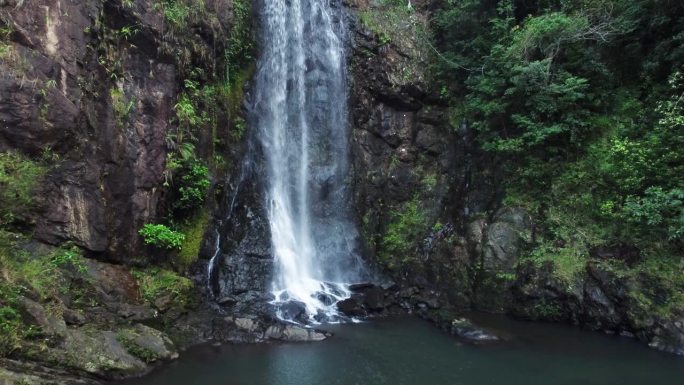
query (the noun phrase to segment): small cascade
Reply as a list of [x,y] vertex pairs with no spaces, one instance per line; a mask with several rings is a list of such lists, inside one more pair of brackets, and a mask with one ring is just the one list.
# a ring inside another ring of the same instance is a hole
[[214,272],[216,264],[216,261],[219,256],[221,251],[220,246],[220,238],[221,236],[218,228],[222,225],[219,223],[215,232],[214,252],[213,252],[212,256],[209,261],[207,268],[207,278],[208,276],[207,283],[209,293],[213,293],[212,284],[214,277]]
[[266,164],[266,203],[275,268],[272,289],[277,316],[284,320],[302,323],[335,322],[343,319],[337,312],[335,303],[350,296],[347,284],[360,281],[365,271],[357,250],[358,233],[351,216],[349,185],[349,127],[347,119],[347,96],[345,44],[346,30],[343,19],[341,2],[336,0],[265,0],[261,18],[261,54],[256,73],[254,102],[251,111],[250,122],[257,131]]

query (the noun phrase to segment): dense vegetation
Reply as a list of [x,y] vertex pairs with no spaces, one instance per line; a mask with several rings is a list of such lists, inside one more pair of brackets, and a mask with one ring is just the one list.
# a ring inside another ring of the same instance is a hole
[[682,291],[684,230],[684,2],[672,0],[583,0],[579,1],[549,0],[526,1],[520,0],[446,0],[433,22],[435,43],[439,51],[438,80],[443,83],[442,94],[452,107],[454,126],[472,130],[479,148],[499,159],[504,166],[505,203],[525,207],[538,219],[536,237],[528,258],[536,262],[554,261],[560,277],[569,277],[582,270],[586,260],[607,255],[618,270],[657,275],[672,294]]

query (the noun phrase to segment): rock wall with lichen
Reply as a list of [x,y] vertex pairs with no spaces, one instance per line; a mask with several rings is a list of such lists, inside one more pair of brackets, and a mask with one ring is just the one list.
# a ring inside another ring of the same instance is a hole
[[[145,0],[130,1],[70,0],[12,1],[0,2],[0,20],[3,32],[0,55],[0,152],[13,151],[48,163],[50,167],[36,194],[37,208],[24,218],[22,225],[32,230],[36,239],[52,244],[71,241],[101,258],[119,262],[128,261],[145,253],[138,231],[142,224],[157,221],[168,213],[168,184],[170,175],[167,158],[180,134],[177,102],[180,95],[187,92],[187,80],[203,85],[226,81],[232,25],[235,19],[234,2],[227,0],[196,2]],[[240,109],[226,105],[213,108],[212,125],[206,124],[191,134],[199,155],[220,175],[231,157],[229,147],[236,147],[234,120]]]
[[[0,382],[88,384],[143,374],[161,362],[177,357],[179,348],[203,341],[251,338],[234,334],[235,326],[208,307],[202,292],[202,276],[194,281],[185,277],[195,261],[212,218],[222,202],[222,179],[239,164],[245,130],[242,115],[243,89],[253,65],[251,2],[236,0],[187,1],[183,0],[0,0],[0,265]],[[179,200],[177,182],[183,178],[178,166],[187,156],[208,169],[209,187],[197,212],[174,215],[174,202]],[[164,250],[145,245],[139,231],[145,223],[168,223],[186,232],[182,251]],[[251,335],[262,326],[253,324]]]

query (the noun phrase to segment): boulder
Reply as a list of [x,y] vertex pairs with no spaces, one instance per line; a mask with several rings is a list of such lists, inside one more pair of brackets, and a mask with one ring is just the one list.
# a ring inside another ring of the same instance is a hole
[[306,323],[307,319],[306,306],[303,302],[292,300],[278,306],[278,311],[283,319],[289,320],[301,323]]
[[249,318],[236,318],[232,321],[238,329],[245,331],[249,333],[253,333],[259,329],[259,324],[256,320]]
[[499,337],[492,333],[476,326],[470,321],[464,318],[457,318],[452,320],[450,327],[450,333],[465,341],[475,343],[491,342],[500,341]]
[[86,318],[81,311],[75,311],[67,308],[63,310],[62,315],[67,325],[77,326],[81,326],[86,323]]
[[659,350],[680,355],[684,355],[684,316],[679,316],[667,322],[660,323],[654,330],[658,333],[650,339],[649,346],[650,346]]
[[128,352],[147,363],[155,362],[161,360],[174,359],[178,357],[178,353],[172,341],[160,331],[141,324],[137,324],[131,329],[120,330],[116,335],[118,341],[124,345]]
[[39,326],[44,333],[59,336],[65,336],[67,332],[67,327],[65,321],[59,311],[48,311],[40,304],[26,297],[20,297],[19,304],[22,315],[22,317],[32,324]]
[[331,295],[323,292],[319,292],[314,295],[316,299],[317,299],[322,303],[327,306],[330,306],[335,303],[335,298]]
[[338,302],[336,305],[339,311],[348,316],[352,317],[361,316],[365,316],[366,312],[362,305],[357,298],[353,297],[346,299]]
[[384,309],[385,305],[385,293],[380,287],[374,286],[367,289],[363,292],[363,303],[366,309],[373,311],[380,311]]
[[283,324],[279,325],[273,325],[267,328],[264,334],[264,338],[282,341],[295,342],[302,342],[321,341],[327,338],[328,335],[324,332],[289,324],[286,325]]
[[147,369],[147,365],[143,361],[129,353],[117,338],[117,333],[110,331],[88,331],[78,329],[70,330],[65,339],[62,349],[54,352],[62,366],[77,369],[95,375],[110,378],[121,378],[141,373]]
[[353,292],[360,292],[367,289],[371,288],[375,286],[373,283],[359,283],[355,284],[348,285],[348,289]]

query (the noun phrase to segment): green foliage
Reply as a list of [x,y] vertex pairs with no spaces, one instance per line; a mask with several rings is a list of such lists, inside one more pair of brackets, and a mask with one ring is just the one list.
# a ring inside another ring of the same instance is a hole
[[0,307],[0,357],[8,356],[13,352],[21,347],[21,343],[23,339],[23,335],[22,331],[25,327],[21,321],[18,312],[10,307]]
[[[246,129],[241,109],[244,98],[243,88],[254,69],[254,39],[252,27],[252,0],[236,0],[231,2],[231,15],[230,30],[225,31],[214,10],[205,6],[204,1],[174,0],[155,0],[155,8],[163,13],[170,28],[164,31],[169,41],[168,46],[161,48],[176,58],[180,70],[183,87],[174,105],[176,129],[168,131],[167,140],[169,155],[165,174],[167,185],[179,179],[178,171],[194,171],[184,165],[189,158],[204,159],[208,161],[206,165],[216,172],[225,172],[228,164],[222,156],[230,142],[242,140]],[[196,30],[209,27],[215,38],[224,42],[214,46],[214,50],[205,50],[204,40],[198,41]],[[210,135],[211,148],[198,145],[201,139]],[[201,148],[202,153],[190,155],[188,150],[192,145],[193,153],[195,148]],[[183,196],[188,196],[195,191],[185,191]],[[179,206],[186,204],[185,199]]]
[[561,314],[561,306],[556,302],[552,302],[547,300],[536,303],[531,310],[530,316],[536,319],[551,320],[559,318]]
[[26,240],[23,236],[0,229],[0,357],[8,356],[22,347],[24,340],[34,338],[40,331],[33,325],[25,324],[20,315],[20,305],[19,301],[21,296],[29,296],[43,302],[61,303],[61,299],[64,294],[74,292],[78,289],[75,285],[73,278],[81,278],[85,272],[85,260],[74,246],[66,245],[47,253],[31,255],[17,246]]
[[192,281],[171,271],[155,267],[147,269],[136,269],[131,272],[139,285],[140,295],[145,301],[152,303],[164,296],[170,296],[173,303],[183,306],[187,304],[192,295],[194,287]]
[[16,309],[17,290],[6,284],[0,284],[0,357],[4,357],[9,355],[20,347],[24,336],[26,327],[24,326],[19,313]]
[[42,300],[57,298],[60,293],[69,289],[69,281],[66,275],[69,270],[81,275],[87,271],[85,261],[79,249],[73,246],[64,246],[44,255],[30,255],[23,251],[14,251],[12,261],[7,266],[11,279],[25,291],[32,292]]
[[662,317],[666,318],[684,309],[684,260],[667,256],[661,256],[648,258],[632,269],[625,273],[640,284],[639,290],[633,290],[629,292],[630,296],[640,301],[644,311],[648,314],[657,314]]
[[[684,4],[669,2],[666,8],[656,0],[617,1],[613,0],[593,0],[550,2],[447,0],[435,17],[434,30],[435,44],[440,50],[441,95],[451,103],[455,122],[468,121],[478,144],[501,164],[506,195],[504,203],[524,207],[537,218],[536,242],[527,258],[538,264],[552,263],[556,277],[569,284],[582,272],[593,248],[620,245],[637,246],[643,260],[681,259],[684,246],[684,154],[681,150],[684,146],[684,81],[681,73],[684,63],[684,23]],[[652,275],[664,279],[661,271]]]
[[11,37],[13,33],[13,29],[11,25],[7,24],[4,20],[2,20],[0,26],[0,42],[9,42]]
[[192,159],[182,163],[180,168],[179,175],[174,185],[178,194],[177,200],[173,204],[174,209],[186,211],[195,209],[201,206],[204,202],[207,190],[210,185],[209,170],[203,163],[196,159]]
[[398,267],[397,263],[404,264],[411,260],[415,252],[415,248],[422,237],[430,227],[424,212],[419,206],[420,202],[416,197],[410,201],[406,202],[400,210],[392,211],[390,221],[381,242],[379,255],[382,261],[390,269]]
[[630,303],[630,313],[637,321],[649,319],[656,316],[666,319],[684,310],[684,259],[666,255],[652,255],[632,267],[620,261],[610,260],[594,261],[601,269],[613,275],[614,279],[620,280],[627,289],[626,293],[629,297]]
[[176,145],[176,151],[167,155],[166,173],[166,186],[170,186],[173,196],[173,201],[171,205],[172,213],[172,219],[190,215],[204,204],[208,188],[211,184],[209,168],[197,157],[194,144],[187,142]]
[[246,123],[244,119],[240,117],[237,117],[234,122],[234,127],[232,133],[231,133],[234,140],[238,141],[244,138],[244,137],[246,130]]
[[553,275],[567,286],[568,290],[572,289],[572,285],[577,281],[577,279],[585,270],[588,258],[585,250],[581,248],[563,247],[557,247],[547,243],[543,243],[534,249],[529,255],[522,258],[519,263],[524,263],[531,260],[538,268],[547,263],[553,264]]
[[133,25],[131,26],[125,26],[121,27],[118,31],[119,36],[124,40],[127,41],[133,37],[139,32],[139,28],[137,26]]
[[167,226],[162,224],[146,224],[139,230],[139,234],[143,237],[145,244],[152,245],[162,249],[180,249],[186,236],[182,233],[171,229]]
[[436,174],[432,173],[428,173],[423,176],[423,178],[421,182],[423,185],[427,190],[431,190],[435,189],[438,183],[438,177]]
[[226,70],[227,70],[226,79],[229,84],[234,87],[236,86],[240,87],[241,74],[244,70],[254,59],[254,46],[251,29],[252,15],[252,4],[251,0],[233,0],[232,5],[233,17],[227,50],[225,54],[227,63]]
[[[439,49],[439,82],[435,87],[450,104],[454,128],[466,121],[478,145],[501,166],[505,196],[503,203],[526,208],[535,218],[534,242],[520,262],[552,269],[553,277],[570,290],[585,276],[588,262],[612,273],[629,292],[634,320],[648,320],[654,315],[669,319],[684,308],[684,264],[684,96],[684,23],[684,3],[653,0],[502,1],[446,0],[435,16],[433,28],[435,46]],[[593,259],[594,250],[626,247],[639,253],[628,265],[619,259]],[[528,310],[534,318],[557,319],[562,315],[559,303],[540,302]]]
[[230,130],[230,138],[235,141],[241,140],[246,130],[246,126],[240,107],[244,97],[243,89],[247,77],[251,71],[251,66],[247,69],[232,73],[231,80],[219,81],[202,85],[203,81],[198,80],[202,77],[202,72],[198,68],[191,74],[192,79],[185,79],[183,92],[179,96],[174,108],[176,114],[177,130],[168,134],[167,142],[178,158],[187,159],[192,156],[183,153],[183,146],[193,145],[193,149],[201,132],[211,132],[214,145],[227,143],[221,143],[216,136],[220,128],[218,123],[224,119],[229,120]]
[[160,0],[155,5],[156,8],[162,11],[165,19],[171,27],[177,30],[182,30],[187,29],[190,22],[196,20],[202,16],[205,10],[205,5],[204,0],[193,1],[181,0]]
[[87,272],[87,267],[86,265],[80,249],[76,246],[70,246],[63,246],[51,254],[50,259],[50,264],[56,268],[71,268],[79,273],[83,274]]
[[13,32],[13,28],[9,24],[5,24],[1,19],[0,22],[0,59],[4,59],[11,51],[11,45],[10,38]]
[[178,100],[174,107],[179,126],[178,135],[177,139],[178,143],[183,143],[184,135],[190,134],[192,140],[194,137],[194,132],[198,126],[207,122],[208,118],[206,114],[198,115],[196,106],[186,92],[180,95]]
[[46,171],[46,168],[40,164],[22,155],[12,152],[0,153],[0,226],[10,224],[28,213],[34,206],[34,191],[37,187]]
[[623,207],[623,212],[632,225],[640,229],[644,232],[662,234],[657,238],[665,238],[669,240],[680,240],[684,235],[684,189],[674,189],[666,191],[659,187],[650,187],[645,190],[645,195],[642,197],[628,196]]

